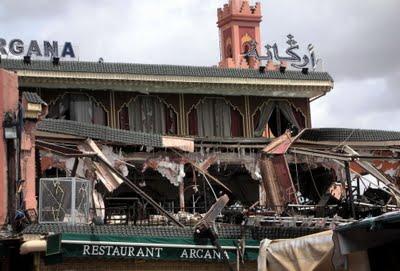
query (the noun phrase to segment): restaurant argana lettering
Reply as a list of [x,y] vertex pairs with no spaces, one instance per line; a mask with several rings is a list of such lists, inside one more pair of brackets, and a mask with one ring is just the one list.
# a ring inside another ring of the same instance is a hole
[[9,41],[3,38],[0,38],[0,55],[9,56],[7,55],[18,56],[26,56],[47,57],[76,58],[75,52],[73,46],[71,42],[64,42],[64,44],[60,43],[57,41],[45,41],[39,42],[36,40],[32,40],[29,42],[25,42],[20,39],[13,39]]
[[[134,258],[139,258],[146,259],[144,258],[155,259],[181,259],[202,260],[200,259],[209,260],[215,260],[219,261],[223,259],[221,252],[216,249],[194,248],[173,248],[151,247],[141,247],[117,245],[82,245],[82,256],[102,256],[111,257]],[[230,259],[229,253],[225,252],[225,256]]]

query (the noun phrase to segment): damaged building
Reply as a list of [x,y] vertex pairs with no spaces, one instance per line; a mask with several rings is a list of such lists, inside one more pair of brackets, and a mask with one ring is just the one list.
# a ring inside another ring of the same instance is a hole
[[248,1],[234,0],[218,11],[218,25],[221,35],[221,61],[219,67],[204,67],[119,63],[25,59],[2,59],[0,63],[0,118],[1,122],[0,169],[2,181],[0,185],[0,224],[4,226],[0,238],[0,270],[77,270],[84,265],[90,270],[159,270],[168,265],[171,270],[255,270],[261,239],[295,238],[333,228],[341,223],[398,210],[400,195],[400,132],[347,129],[312,129],[310,103],[332,91],[334,81],[327,72],[289,69],[284,61],[277,63],[269,61],[265,67],[257,58],[244,56],[253,40],[260,44],[261,4],[250,6]]

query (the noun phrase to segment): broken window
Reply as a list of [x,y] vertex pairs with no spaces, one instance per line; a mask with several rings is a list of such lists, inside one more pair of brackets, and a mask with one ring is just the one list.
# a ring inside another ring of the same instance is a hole
[[93,98],[85,94],[76,93],[68,93],[57,99],[56,104],[50,105],[49,111],[48,118],[59,119],[73,120],[75,121],[89,123],[103,125],[107,125],[107,113],[99,103]]
[[267,103],[263,104],[263,106],[259,109],[256,112],[253,119],[255,128],[254,135],[257,137],[276,137],[281,135],[288,129],[297,129],[297,132],[305,127],[305,117],[286,101],[270,101]]
[[243,136],[243,118],[239,111],[222,98],[205,98],[198,103],[195,108],[193,108],[189,114],[189,135],[226,137],[239,137]]
[[177,115],[175,111],[158,97],[156,96],[148,96],[140,95],[123,107],[120,113],[120,125],[121,129],[132,130],[132,131],[162,134],[177,134]]
[[50,178],[40,179],[39,214],[39,222],[46,223],[58,223],[81,224],[86,224],[89,220],[89,212],[91,188],[90,182],[84,179],[72,177],[67,177],[65,178]]

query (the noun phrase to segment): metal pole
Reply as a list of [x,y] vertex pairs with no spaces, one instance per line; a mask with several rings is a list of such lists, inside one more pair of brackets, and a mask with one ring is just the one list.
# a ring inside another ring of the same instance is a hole
[[180,207],[180,211],[183,212],[185,211],[185,206],[184,189],[184,184],[183,179],[182,181],[179,185],[179,197]]
[[345,166],[345,170],[347,183],[348,189],[347,188],[348,201],[351,213],[353,218],[356,218],[355,211],[354,203],[353,198],[352,187],[352,183],[351,179],[349,162],[347,161],[344,162]]
[[76,204],[76,178],[74,177],[72,178],[71,187],[71,221],[74,226],[76,222],[76,210],[75,212]]

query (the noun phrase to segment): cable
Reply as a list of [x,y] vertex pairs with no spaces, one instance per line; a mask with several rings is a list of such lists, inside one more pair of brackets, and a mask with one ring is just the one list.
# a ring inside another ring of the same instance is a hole
[[311,179],[313,183],[315,190],[316,191],[319,198],[320,200],[321,198],[321,196],[318,190],[314,179],[313,176],[310,166],[309,161],[309,159],[307,155],[306,157],[308,169],[310,173]]
[[203,174],[203,176],[207,182],[209,186],[212,191],[213,194],[215,198],[216,201],[218,198],[213,188],[210,183],[205,174]]
[[346,143],[351,137],[357,129],[353,129],[350,134],[346,137],[344,141],[343,141],[337,145],[337,148],[344,145],[344,143]]
[[296,176],[297,184],[298,192],[300,192],[300,187],[299,176],[298,172],[297,159],[297,155],[298,154],[294,153],[295,159],[295,164]]

